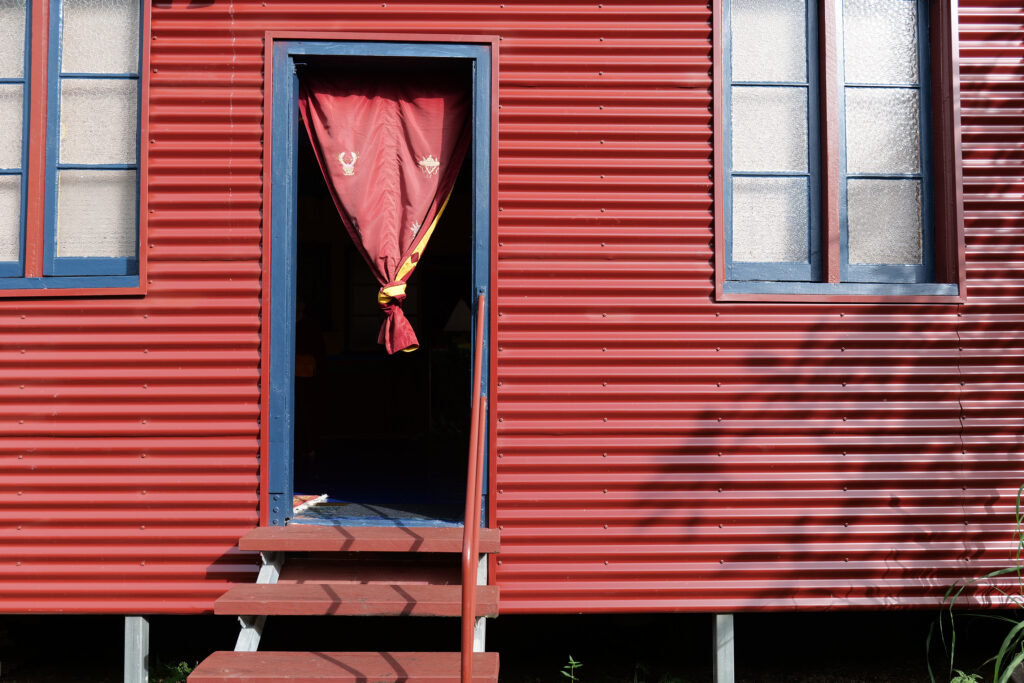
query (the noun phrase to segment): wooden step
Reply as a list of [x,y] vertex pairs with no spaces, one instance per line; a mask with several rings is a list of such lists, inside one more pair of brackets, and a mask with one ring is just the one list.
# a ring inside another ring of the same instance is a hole
[[[219,683],[225,681],[236,683],[296,683],[304,681],[327,683],[458,683],[460,676],[460,653],[409,653],[369,652],[355,653],[333,652],[233,652],[219,651],[214,653],[200,664],[188,678],[188,683]],[[475,653],[473,657],[473,679],[475,683],[496,683],[498,674],[498,653]]]
[[[306,525],[290,525],[282,527],[256,527],[240,539],[239,548],[244,551],[283,551],[288,552],[305,551],[328,552],[417,552],[458,553],[462,552],[463,532],[462,527],[337,527]],[[493,553],[499,550],[499,533],[497,529],[480,529],[480,553]]]
[[404,554],[396,553],[294,553],[288,557],[277,583],[352,584],[418,584],[461,585],[461,557],[455,554],[427,553]]
[[[292,584],[243,584],[234,586],[215,602],[215,613],[219,615],[330,615],[355,616],[461,616],[462,587],[416,584],[372,585]],[[498,586],[477,586],[477,616],[496,617],[498,610]]]

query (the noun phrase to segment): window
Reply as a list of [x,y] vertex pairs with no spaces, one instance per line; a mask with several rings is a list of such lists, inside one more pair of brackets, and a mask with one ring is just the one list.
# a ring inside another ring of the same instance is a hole
[[142,9],[139,0],[52,0],[32,3],[25,0],[0,0],[0,257],[0,290],[23,294],[38,290],[116,289],[131,290],[139,286],[139,190],[140,160],[139,129]]
[[721,300],[836,297],[852,300],[904,297],[953,301],[959,296],[962,277],[962,208],[958,207],[959,181],[959,133],[949,95],[955,92],[955,17],[947,4],[925,0],[718,0],[716,16],[716,292]]

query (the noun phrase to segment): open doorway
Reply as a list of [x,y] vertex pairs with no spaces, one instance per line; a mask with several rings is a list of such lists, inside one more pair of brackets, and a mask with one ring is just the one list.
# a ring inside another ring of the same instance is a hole
[[[471,335],[473,291],[473,154],[467,155],[448,202],[421,260],[410,279],[404,310],[421,344],[415,352],[388,355],[376,339],[383,318],[376,299],[379,286],[342,223],[305,131],[300,126],[297,132],[296,194],[295,349],[293,463],[295,494],[327,497],[292,517],[292,523],[323,524],[460,524],[464,502],[471,399]],[[345,57],[320,60],[319,68],[332,61],[340,68],[372,72],[380,78],[426,79],[454,73],[471,90],[473,69],[465,60],[422,60]]]

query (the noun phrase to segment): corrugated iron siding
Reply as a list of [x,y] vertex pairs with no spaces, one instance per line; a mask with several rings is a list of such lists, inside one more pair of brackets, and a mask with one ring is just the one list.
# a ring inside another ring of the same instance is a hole
[[0,301],[0,476],[0,609],[134,612],[207,610],[228,581],[248,576],[250,558],[234,554],[235,539],[257,520],[263,33],[269,29],[499,34],[501,42],[497,500],[504,550],[498,570],[504,611],[708,610],[927,604],[954,578],[976,575],[1006,559],[1020,464],[1024,309],[1024,13],[1016,0],[960,0],[970,302],[967,306],[715,304],[712,299],[711,238],[710,11],[704,2],[326,2],[158,0],[153,10],[150,170],[150,292],[145,298]]
[[[141,247],[148,256],[150,285],[146,297],[0,300],[0,610],[11,612],[192,612],[207,610],[232,581],[252,575],[252,556],[237,554],[237,537],[257,523],[260,325],[261,115],[259,46],[248,51],[255,59],[234,66],[229,39],[205,44],[199,35],[153,50],[152,108],[150,154],[149,241]],[[232,81],[247,82],[251,93],[230,90]]]
[[498,573],[504,611],[722,610],[934,605],[955,578],[976,576],[1009,560],[1016,488],[1021,483],[1024,217],[1024,15],[1019,2],[962,0],[962,57],[970,304],[963,306],[716,304],[712,298],[710,86],[710,13],[703,3],[671,3],[602,23],[610,6],[579,5],[573,31],[539,22],[529,34],[506,35],[502,47],[499,261],[498,516],[503,546]]

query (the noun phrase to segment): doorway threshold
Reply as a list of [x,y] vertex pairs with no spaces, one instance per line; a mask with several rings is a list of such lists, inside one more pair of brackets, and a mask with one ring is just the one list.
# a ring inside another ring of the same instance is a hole
[[329,498],[297,511],[287,523],[291,525],[346,526],[449,527],[463,527],[463,511],[458,506],[391,503],[377,503],[337,500]]

